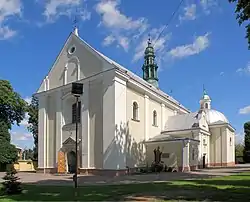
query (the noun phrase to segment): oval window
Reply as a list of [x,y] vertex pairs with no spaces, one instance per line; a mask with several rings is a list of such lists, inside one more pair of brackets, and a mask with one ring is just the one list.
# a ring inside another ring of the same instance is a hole
[[75,46],[71,47],[69,50],[69,54],[73,54],[74,53],[76,49]]

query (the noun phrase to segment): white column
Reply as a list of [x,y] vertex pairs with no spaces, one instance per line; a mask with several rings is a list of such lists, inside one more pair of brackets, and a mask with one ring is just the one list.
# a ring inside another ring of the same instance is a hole
[[61,147],[62,143],[62,101],[61,96],[62,98],[62,93],[59,89],[59,91],[57,91],[56,106],[56,162],[58,159],[58,153]]
[[49,90],[50,89],[49,82],[49,78],[50,77],[46,76],[46,90]]
[[42,168],[46,167],[46,145],[47,127],[47,114],[46,110],[47,104],[47,99],[46,95],[41,95],[43,96],[39,97],[39,108],[38,117],[39,121],[38,130],[38,167],[40,168]]
[[150,120],[149,115],[149,96],[145,95],[144,96],[144,111],[145,109],[144,113],[145,125],[144,124],[145,134],[145,140],[148,140],[149,136],[149,118]]
[[78,61],[77,66],[77,80],[80,80],[80,63]]
[[165,110],[165,104],[161,104],[161,130],[163,131],[165,127],[165,113],[166,115]]
[[190,140],[184,140],[183,143],[184,143],[183,148],[183,152],[182,156],[183,154],[183,160],[182,158],[183,162],[183,166],[182,164],[183,168],[183,171],[188,171],[190,170],[189,159],[189,152],[190,144]]
[[44,85],[44,91],[48,90],[47,89],[47,84],[46,77],[43,81]]
[[68,68],[68,64],[66,64],[64,70],[64,75],[63,84],[66,85],[67,83],[67,74]]
[[85,85],[84,83],[84,92],[82,96],[82,102],[81,100],[82,105],[81,114],[81,121],[82,129],[81,136],[82,142],[81,140],[82,146],[82,168],[89,168],[90,159],[89,144],[90,139],[89,136],[90,133],[89,128],[89,85],[88,81]]

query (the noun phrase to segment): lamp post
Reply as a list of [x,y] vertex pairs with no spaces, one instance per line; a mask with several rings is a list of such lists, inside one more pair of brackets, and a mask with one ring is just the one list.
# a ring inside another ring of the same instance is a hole
[[83,84],[81,83],[72,83],[72,87],[71,92],[76,98],[76,127],[75,131],[76,129],[75,141],[76,157],[76,163],[75,174],[73,178],[75,187],[76,189],[78,185],[77,179],[78,169],[78,112],[80,105],[79,107],[78,101],[79,103],[79,98],[83,93]]

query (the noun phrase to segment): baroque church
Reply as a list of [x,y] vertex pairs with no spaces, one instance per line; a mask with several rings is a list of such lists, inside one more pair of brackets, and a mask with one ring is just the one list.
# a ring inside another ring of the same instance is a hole
[[[208,167],[221,166],[233,166],[235,161],[234,151],[235,131],[226,117],[219,111],[212,109],[212,103],[208,94],[204,91],[196,112],[191,112],[185,107],[172,97],[161,91],[158,85],[157,66],[153,47],[150,40],[145,50],[143,69],[143,79],[138,76],[93,48],[79,36],[77,27],[69,36],[52,67],[42,82],[36,94],[39,100],[38,151],[38,171],[49,173],[61,173],[74,172],[77,158],[79,172],[92,174],[109,173],[125,173],[128,167],[132,169],[151,164],[154,160],[154,149],[159,148],[162,154],[162,160],[166,166],[182,172]],[[71,93],[72,82],[83,83],[83,93],[76,106],[76,99]],[[76,124],[78,122],[78,138],[76,139]],[[76,156],[75,144],[77,140],[78,147]]]

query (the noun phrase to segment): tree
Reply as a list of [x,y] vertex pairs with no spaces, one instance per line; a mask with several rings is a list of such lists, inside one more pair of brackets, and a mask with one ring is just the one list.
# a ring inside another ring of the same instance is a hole
[[235,156],[243,156],[244,146],[241,144],[236,144],[235,147]]
[[237,3],[235,11],[236,15],[236,19],[238,20],[239,25],[242,25],[244,22],[248,23],[245,27],[246,29],[246,37],[248,40],[248,47],[250,50],[250,21],[249,23],[250,18],[250,0],[229,0],[230,3],[234,2],[238,2]]
[[16,176],[17,173],[13,165],[7,169],[6,175],[3,178],[4,182],[1,184],[3,184],[2,191],[6,194],[10,195],[19,194],[22,192],[21,182],[19,182],[19,179],[21,179]]
[[26,102],[22,99],[18,93],[14,92],[14,91],[9,81],[4,80],[0,80],[0,168],[5,168],[7,164],[10,164],[17,160],[18,157],[16,147],[10,143],[11,138],[10,137],[9,129],[11,129],[11,127],[15,122],[18,126],[22,120],[23,120],[25,116],[25,112],[27,108]]
[[244,141],[245,145],[244,152],[244,158],[245,162],[250,162],[250,122],[246,122],[244,125],[245,140]]
[[11,129],[11,125],[15,123],[19,126],[20,122],[24,119],[25,115],[26,107],[27,106],[25,101],[21,98],[19,94],[15,92],[14,91],[9,81],[5,80],[0,80],[0,121],[2,121],[7,124],[8,128]]
[[34,154],[33,159],[37,159],[38,155],[38,101],[37,97],[33,96],[32,97],[31,103],[28,107],[28,112],[29,118],[28,122],[29,124],[28,129],[33,135],[34,141],[33,156]]
[[6,169],[6,165],[15,162],[18,158],[17,150],[15,146],[11,144],[10,143],[10,135],[7,124],[3,122],[0,122],[0,171],[4,171]]

